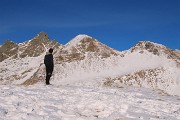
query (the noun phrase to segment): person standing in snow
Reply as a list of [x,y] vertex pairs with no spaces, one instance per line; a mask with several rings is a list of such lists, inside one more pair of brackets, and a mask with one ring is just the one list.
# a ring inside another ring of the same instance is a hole
[[50,76],[51,78],[54,67],[53,57],[52,52],[53,54],[53,50],[51,47],[48,52],[46,54],[44,58],[44,63],[46,67],[46,85],[50,85],[50,81],[49,83],[50,80]]

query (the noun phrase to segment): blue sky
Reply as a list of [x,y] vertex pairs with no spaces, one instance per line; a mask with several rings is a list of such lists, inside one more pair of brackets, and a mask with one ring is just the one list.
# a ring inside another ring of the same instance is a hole
[[180,0],[0,0],[0,44],[3,44],[4,41],[8,39],[17,43],[23,42],[28,40],[32,38],[42,31],[48,33],[50,39],[54,39],[61,43],[61,44],[65,44],[78,34],[86,34],[115,49],[120,50],[124,50],[128,49],[134,45],[139,41],[143,40],[147,40],[161,44],[162,44],[172,49],[180,49]]

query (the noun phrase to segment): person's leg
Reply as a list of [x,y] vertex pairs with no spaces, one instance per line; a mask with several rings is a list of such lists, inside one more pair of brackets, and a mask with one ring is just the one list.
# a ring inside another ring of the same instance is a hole
[[47,85],[51,83],[49,83],[51,75],[52,74],[48,68],[47,66],[46,68],[46,83]]
[[47,85],[51,83],[49,83],[50,77],[50,75],[46,75],[46,83]]

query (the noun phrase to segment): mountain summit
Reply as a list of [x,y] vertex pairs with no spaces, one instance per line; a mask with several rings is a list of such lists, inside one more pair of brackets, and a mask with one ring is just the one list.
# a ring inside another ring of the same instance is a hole
[[70,42],[66,44],[66,50],[70,49],[75,48],[82,53],[91,52],[97,53],[100,56],[104,58],[109,57],[111,55],[117,55],[116,51],[113,49],[109,47],[95,39],[89,36],[85,35],[79,35],[77,36],[70,41]]
[[48,34],[44,32],[40,32],[37,36],[34,37],[34,39],[43,40],[49,40]]
[[14,57],[12,56],[15,55],[18,51],[18,45],[15,43],[9,40],[8,40],[1,46],[0,47],[0,62],[1,62],[6,59],[10,57]]
[[9,40],[6,41],[0,48],[0,62],[1,62],[6,59],[11,57],[14,58],[20,58],[31,57],[35,57],[39,56],[43,53],[46,52],[47,48],[54,47],[52,48],[57,48],[61,45],[58,42],[50,40],[47,34],[43,32],[40,32],[39,34],[30,40],[27,41],[22,43],[16,44]]
[[39,56],[43,53],[46,52],[47,48],[51,48],[49,47],[56,48],[57,48],[61,45],[58,42],[50,40],[47,34],[48,33],[40,32],[39,34],[32,39],[26,42],[19,45],[19,50],[22,51],[20,55],[20,57],[24,57],[28,56],[31,57],[35,57]]
[[132,53],[133,52],[138,51],[141,53],[144,53],[142,52],[147,51],[155,55],[159,56],[163,56],[169,58],[167,59],[172,59],[177,62],[178,66],[180,66],[180,61],[179,63],[180,58],[178,52],[179,51],[176,51],[166,47],[166,46],[159,44],[148,41],[141,41],[138,43],[130,49]]
[[80,41],[81,43],[84,39],[84,41],[89,39],[90,40],[94,39],[93,38],[89,36],[84,34],[79,34],[81,35],[78,35],[65,45],[67,49],[73,47],[71,46],[75,46],[79,44],[80,44]]

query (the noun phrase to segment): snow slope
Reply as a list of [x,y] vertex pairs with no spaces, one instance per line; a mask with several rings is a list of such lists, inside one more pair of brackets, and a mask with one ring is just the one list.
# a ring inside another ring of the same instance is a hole
[[5,120],[53,120],[141,120],[176,120],[180,119],[180,98],[171,96],[168,96],[152,91],[145,89],[132,87],[128,88],[91,88],[84,87],[62,86],[52,86],[36,85],[34,86],[25,87],[21,86],[0,86],[0,119]]
[[43,62],[43,59],[45,54],[40,55],[42,56],[34,57],[28,57],[17,59],[12,59],[10,58],[4,61],[0,62],[0,66],[1,66],[0,70],[0,74],[1,84],[21,84],[26,81],[26,80],[31,78],[35,72],[39,70],[40,64],[44,63]]

